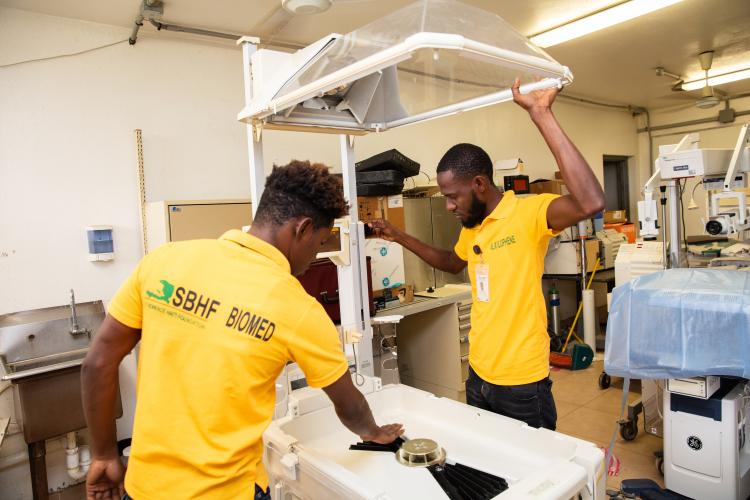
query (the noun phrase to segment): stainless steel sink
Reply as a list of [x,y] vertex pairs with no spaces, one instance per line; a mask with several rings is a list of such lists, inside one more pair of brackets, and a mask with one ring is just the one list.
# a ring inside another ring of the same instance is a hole
[[[105,310],[101,301],[75,304],[71,295],[71,305],[46,308],[0,315],[0,364],[3,370],[0,379],[12,382],[16,387],[16,407],[26,442],[33,443],[86,427],[81,400],[80,366],[88,350],[91,338],[105,318]],[[119,396],[117,402],[117,416],[122,414]]]

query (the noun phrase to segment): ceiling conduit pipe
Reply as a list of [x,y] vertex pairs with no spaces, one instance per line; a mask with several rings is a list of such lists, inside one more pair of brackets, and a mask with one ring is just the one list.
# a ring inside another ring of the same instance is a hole
[[[707,123],[719,122],[718,117],[709,117],[706,118],[673,123],[651,127],[641,128],[637,130],[638,133],[663,130]],[[748,115],[750,114],[750,110],[746,110],[744,111],[739,111],[735,113],[735,117]]]
[[139,13],[135,19],[131,34],[128,40],[130,45],[135,45],[140,28],[143,26],[143,22],[145,18],[144,13],[148,12],[152,16],[155,14],[160,15],[163,11],[163,6],[160,0],[143,0],[140,6]]
[[159,22],[153,19],[149,19],[150,23],[158,30],[181,32],[200,35],[235,40],[237,40],[242,36],[240,35],[218,32],[196,28],[193,28]]
[[137,38],[138,32],[141,26],[143,26],[143,15],[139,14],[134,21],[134,25],[129,38],[128,41],[130,45],[135,45]]

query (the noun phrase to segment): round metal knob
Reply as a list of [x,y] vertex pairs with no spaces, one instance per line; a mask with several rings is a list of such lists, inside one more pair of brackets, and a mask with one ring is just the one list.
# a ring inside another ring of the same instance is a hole
[[396,458],[401,464],[413,467],[425,467],[436,464],[443,463],[445,459],[445,450],[439,446],[436,442],[430,439],[412,439],[405,442],[401,447],[396,454]]

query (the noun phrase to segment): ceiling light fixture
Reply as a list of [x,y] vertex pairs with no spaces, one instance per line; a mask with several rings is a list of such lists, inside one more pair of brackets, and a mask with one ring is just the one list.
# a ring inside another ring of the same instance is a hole
[[560,44],[635,18],[677,3],[683,0],[629,0],[579,19],[575,20],[553,29],[541,33],[530,38],[531,42],[541,47],[548,47]]
[[317,14],[326,11],[331,7],[332,1],[330,0],[282,0],[281,3],[284,9],[293,14],[298,15],[306,15]]
[[697,90],[707,86],[715,86],[741,80],[750,78],[750,68],[710,77],[706,82],[706,78],[702,78],[691,82],[686,82],[681,85],[682,89],[686,91]]

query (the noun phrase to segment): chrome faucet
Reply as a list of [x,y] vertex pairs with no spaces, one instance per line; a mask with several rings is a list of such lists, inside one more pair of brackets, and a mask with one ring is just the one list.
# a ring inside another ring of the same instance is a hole
[[76,312],[74,291],[72,288],[70,291],[70,298],[71,320],[71,327],[69,333],[75,337],[81,335],[86,335],[90,336],[91,330],[86,328],[82,329],[79,326]]

